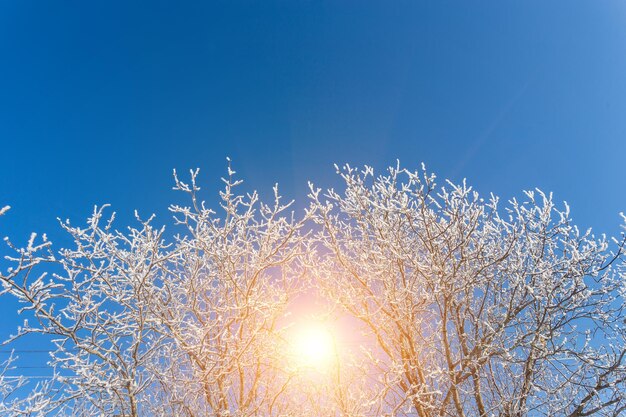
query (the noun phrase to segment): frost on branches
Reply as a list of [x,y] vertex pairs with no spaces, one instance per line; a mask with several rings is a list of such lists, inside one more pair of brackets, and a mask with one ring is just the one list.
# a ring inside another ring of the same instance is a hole
[[[70,249],[54,249],[46,236],[32,235],[24,249],[6,241],[11,252],[0,266],[1,295],[18,299],[25,322],[5,344],[7,350],[26,337],[49,347],[49,377],[38,381],[19,375],[19,349],[0,368],[0,415],[5,416],[364,416],[617,416],[626,412],[626,315],[624,311],[626,269],[622,250],[624,239],[599,239],[572,224],[567,206],[555,206],[551,196],[535,190],[501,206],[494,195],[484,200],[465,183],[436,186],[434,174],[395,167],[378,177],[369,166],[359,170],[348,166],[337,170],[345,183],[343,190],[322,190],[310,185],[310,205],[301,216],[293,213],[289,203],[283,203],[276,188],[268,204],[261,201],[256,193],[241,195],[230,167],[216,210],[200,200],[195,170],[187,183],[175,178],[175,188],[189,195],[189,207],[171,206],[174,219],[171,232],[137,216],[137,226],[118,232],[106,207],[97,208],[84,227],[61,223],[74,242]],[[289,361],[289,313],[294,304],[312,294],[324,300],[322,315],[344,322],[335,335],[334,356],[328,368],[315,374]]]

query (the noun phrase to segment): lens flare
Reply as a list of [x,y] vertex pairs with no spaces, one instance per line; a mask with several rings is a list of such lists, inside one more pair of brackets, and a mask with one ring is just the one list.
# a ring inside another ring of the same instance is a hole
[[307,368],[311,368],[322,371],[332,363],[334,356],[334,339],[329,329],[321,323],[308,323],[306,324],[301,324],[294,335],[293,344],[293,354],[299,365]]

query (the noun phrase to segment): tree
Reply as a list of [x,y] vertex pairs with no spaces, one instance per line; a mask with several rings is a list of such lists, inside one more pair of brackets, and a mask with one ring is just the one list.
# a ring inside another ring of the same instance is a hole
[[391,167],[387,175],[376,177],[369,166],[360,171],[347,166],[338,171],[345,182],[344,194],[311,188],[313,218],[321,228],[315,237],[324,255],[316,271],[327,296],[370,331],[372,343],[367,347],[379,370],[377,400],[395,415],[440,416],[619,415],[626,410],[626,358],[624,302],[624,272],[610,268],[622,256],[623,240],[610,252],[606,238],[595,239],[589,231],[582,233],[571,223],[568,207],[557,209],[550,196],[538,191],[525,193],[524,202],[513,200],[502,210],[493,194],[486,202],[464,182],[437,188],[434,175]]
[[[9,259],[16,264],[2,279],[5,293],[17,297],[37,321],[37,326],[25,324],[14,338],[34,333],[48,335],[54,346],[49,364],[54,372],[51,380],[24,400],[5,402],[1,411],[9,415],[80,415],[165,416],[290,415],[285,401],[278,401],[290,376],[281,374],[276,356],[277,322],[290,299],[299,290],[294,285],[298,274],[294,263],[303,237],[300,233],[301,221],[283,214],[290,204],[282,204],[276,188],[273,205],[260,204],[256,193],[243,196],[234,194],[234,188],[239,185],[230,169],[221,195],[220,215],[197,200],[196,171],[192,173],[190,185],[176,179],[176,188],[191,196],[192,207],[171,206],[177,225],[184,227],[184,233],[173,237],[173,243],[165,243],[164,228],[152,227],[153,218],[142,220],[137,216],[140,226],[123,233],[112,229],[114,215],[104,222],[104,207],[95,209],[85,228],[61,224],[74,240],[75,247],[53,254],[47,241],[35,246],[35,234],[26,249],[15,248],[16,254]],[[53,279],[48,280],[46,271],[35,277],[40,267],[55,271]]]
[[[465,183],[437,187],[434,175],[395,168],[376,178],[372,168],[337,170],[345,182],[344,193],[311,187],[310,207],[297,217],[274,189],[272,204],[262,203],[257,194],[236,194],[239,183],[230,167],[217,211],[200,202],[195,170],[188,184],[175,177],[175,188],[189,195],[190,207],[171,205],[177,235],[136,216],[139,226],[124,232],[114,230],[114,213],[105,219],[106,207],[96,208],[85,228],[61,223],[74,242],[72,248],[54,251],[49,240],[32,235],[25,249],[13,245],[0,274],[3,296],[13,296],[24,305],[21,313],[28,319],[7,345],[26,337],[39,337],[40,343],[50,345],[51,377],[37,384],[24,377],[12,378],[13,356],[0,375],[0,415],[245,416],[451,416],[618,415],[626,409],[625,276],[623,243],[580,232],[570,221],[568,208],[557,209],[550,195],[528,191],[523,202],[512,200],[502,209],[494,195],[485,201]],[[333,328],[332,355],[320,369],[299,362],[292,348],[295,307],[308,297],[321,300],[315,318]]]

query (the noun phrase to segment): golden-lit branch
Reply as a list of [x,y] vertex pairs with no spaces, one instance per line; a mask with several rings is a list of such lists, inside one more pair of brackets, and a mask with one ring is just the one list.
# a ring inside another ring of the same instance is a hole
[[[238,416],[350,416],[480,416],[589,415],[618,416],[626,410],[626,356],[624,239],[610,241],[579,230],[571,221],[568,207],[558,208],[551,196],[534,190],[502,207],[495,196],[484,199],[465,183],[436,186],[434,175],[394,167],[377,177],[371,167],[337,169],[346,186],[341,191],[310,188],[310,207],[299,217],[274,189],[273,199],[264,204],[256,193],[242,194],[230,165],[218,203],[209,205],[201,200],[194,170],[188,183],[175,178],[175,188],[189,195],[189,206],[172,205],[175,233],[137,216],[137,226],[124,231],[114,230],[114,216],[105,219],[106,207],[97,208],[84,226],[62,223],[73,244],[56,252],[46,237],[33,234],[23,249],[7,241],[9,254],[0,268],[1,295],[19,300],[25,322],[7,344],[11,348],[23,337],[48,349],[49,374],[38,383],[16,373],[21,360],[12,356],[0,373],[0,416]],[[320,301],[303,308],[307,296]],[[12,219],[5,207],[0,223]]]

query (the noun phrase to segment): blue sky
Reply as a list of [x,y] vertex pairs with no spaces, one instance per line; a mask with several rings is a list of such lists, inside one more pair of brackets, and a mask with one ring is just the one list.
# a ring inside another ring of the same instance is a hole
[[466,179],[482,193],[493,192],[506,198],[520,195],[523,189],[539,187],[570,203],[575,223],[604,232],[618,234],[619,211],[626,211],[624,160],[626,153],[626,3],[618,1],[494,1],[468,2],[428,1],[394,2],[344,1],[170,2],[53,2],[5,1],[0,3],[0,207],[9,204],[14,208],[0,220],[0,232],[23,244],[31,231],[47,232],[52,240],[62,240],[56,217],[82,221],[96,204],[111,203],[125,224],[135,208],[146,214],[155,212],[167,223],[167,205],[173,201],[171,170],[200,167],[207,200],[214,198],[228,155],[249,186],[268,193],[273,182],[279,182],[287,196],[304,205],[307,179],[323,185],[335,183],[333,163],[369,164],[381,170],[399,158],[406,167],[417,168],[422,161],[441,178]]
[[303,200],[307,178],[323,184],[333,181],[332,162],[387,166],[399,158],[406,167],[417,167],[423,161],[441,177],[466,178],[480,190],[509,197],[536,186],[555,192],[557,199],[569,201],[578,224],[612,232],[619,223],[618,211],[626,210],[623,163],[626,147],[626,11],[624,2],[568,1],[557,2],[345,2],[111,2],[1,2],[0,7],[0,203],[14,206],[2,223],[3,234],[25,238],[30,231],[46,231],[54,237],[56,216],[82,220],[95,204],[110,203],[123,216],[134,209],[166,215],[165,208],[176,196],[171,192],[171,170],[201,167],[209,200],[215,194],[228,155],[250,187],[266,190],[277,180],[288,196]]

